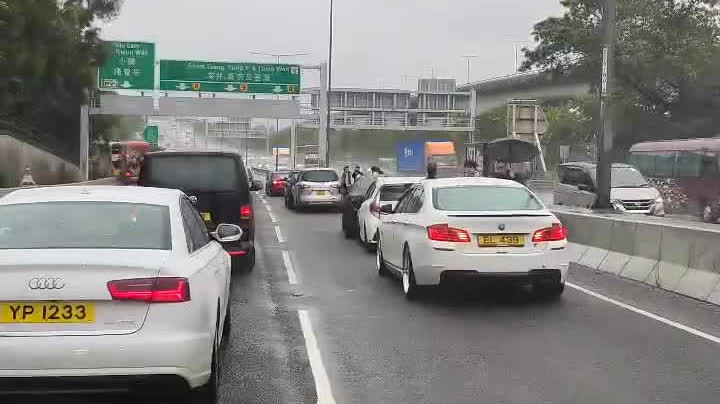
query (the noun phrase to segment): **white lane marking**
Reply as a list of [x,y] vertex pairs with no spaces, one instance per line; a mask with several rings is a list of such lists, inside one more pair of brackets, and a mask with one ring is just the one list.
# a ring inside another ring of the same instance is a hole
[[294,285],[297,284],[297,279],[295,271],[288,250],[282,250],[282,255],[285,267],[288,275],[288,279],[289,283]]
[[272,212],[268,212],[270,218],[272,222],[273,223],[277,223],[277,221],[278,221],[276,217]]
[[275,230],[277,238],[280,243],[284,243],[286,241],[283,235],[279,226],[275,226]]
[[720,338],[691,327],[679,323],[660,316],[635,307],[616,300],[574,284],[566,282],[567,286],[594,297],[644,316],[655,320],[705,339],[720,344]]
[[335,400],[333,396],[331,386],[324,366],[322,360],[316,337],[313,331],[309,315],[307,310],[298,310],[299,319],[306,344],[306,349],[315,383],[318,404],[336,404]]
[[272,209],[271,205],[267,204],[264,205],[267,211],[270,212],[272,211]]

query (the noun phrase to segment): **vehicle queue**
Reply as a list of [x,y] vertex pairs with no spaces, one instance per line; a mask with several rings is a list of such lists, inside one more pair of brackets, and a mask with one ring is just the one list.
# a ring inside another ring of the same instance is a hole
[[418,298],[433,287],[487,280],[506,280],[530,285],[540,294],[547,297],[556,297],[562,294],[568,270],[567,230],[530,190],[517,181],[495,178],[473,177],[435,178],[429,166],[429,178],[384,176],[375,171],[350,177],[349,170],[344,170],[342,177],[330,169],[306,169],[293,172],[287,177],[284,195],[286,207],[291,210],[318,207],[340,210],[342,232],[347,239],[358,238],[368,251],[376,253],[376,270],[380,276],[393,275],[401,280],[402,290],[408,299]]

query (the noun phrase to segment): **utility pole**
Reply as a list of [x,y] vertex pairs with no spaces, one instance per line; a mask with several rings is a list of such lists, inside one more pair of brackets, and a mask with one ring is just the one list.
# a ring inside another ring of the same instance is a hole
[[330,167],[330,145],[331,115],[331,99],[330,95],[332,91],[332,65],[333,43],[333,0],[330,0],[329,19],[329,38],[328,61],[327,98],[328,105],[327,108],[326,130],[327,138],[326,136],[325,154],[324,158],[326,167]]
[[602,209],[610,208],[610,202],[612,167],[612,154],[615,126],[615,112],[612,100],[614,89],[616,24],[617,10],[617,0],[605,0],[605,6],[603,12],[603,33],[602,66],[600,96],[600,130],[597,147],[598,153],[596,176],[598,186],[596,207]]

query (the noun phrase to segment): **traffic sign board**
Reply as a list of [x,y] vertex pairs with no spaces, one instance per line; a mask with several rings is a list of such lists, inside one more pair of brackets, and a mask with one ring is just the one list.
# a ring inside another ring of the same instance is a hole
[[145,141],[156,147],[158,146],[159,136],[159,131],[158,126],[154,125],[149,125],[144,128],[143,137]]
[[214,92],[282,94],[300,94],[301,67],[297,65],[242,63],[235,63],[194,61],[160,60],[160,89],[168,91],[191,91]]
[[109,58],[98,70],[98,88],[103,89],[153,90],[155,81],[154,76],[155,48],[154,43],[136,42],[122,42],[110,41],[105,43],[108,48]]

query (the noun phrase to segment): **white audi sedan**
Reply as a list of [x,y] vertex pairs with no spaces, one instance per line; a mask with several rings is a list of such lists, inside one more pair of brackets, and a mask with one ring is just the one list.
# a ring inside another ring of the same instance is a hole
[[242,230],[236,226],[223,224],[212,235],[207,232],[203,220],[183,193],[176,190],[135,187],[90,186],[86,187],[66,186],[15,191],[0,200],[0,382],[3,387],[24,391],[27,386],[40,387],[47,385],[76,391],[126,388],[130,390],[158,382],[169,383],[177,387],[166,391],[183,393],[189,390],[212,401],[216,395],[220,345],[230,328],[229,313],[230,259],[217,240],[232,241],[241,236]]
[[448,284],[458,281],[462,283],[475,279],[504,278],[529,282],[540,293],[549,296],[559,296],[563,292],[569,261],[567,250],[567,231],[557,218],[524,186],[512,181],[488,178],[449,178],[424,180],[408,189],[394,208],[389,204],[382,206],[377,255],[377,268],[380,275],[393,274],[402,279],[403,292],[409,299],[418,296],[426,286]]

